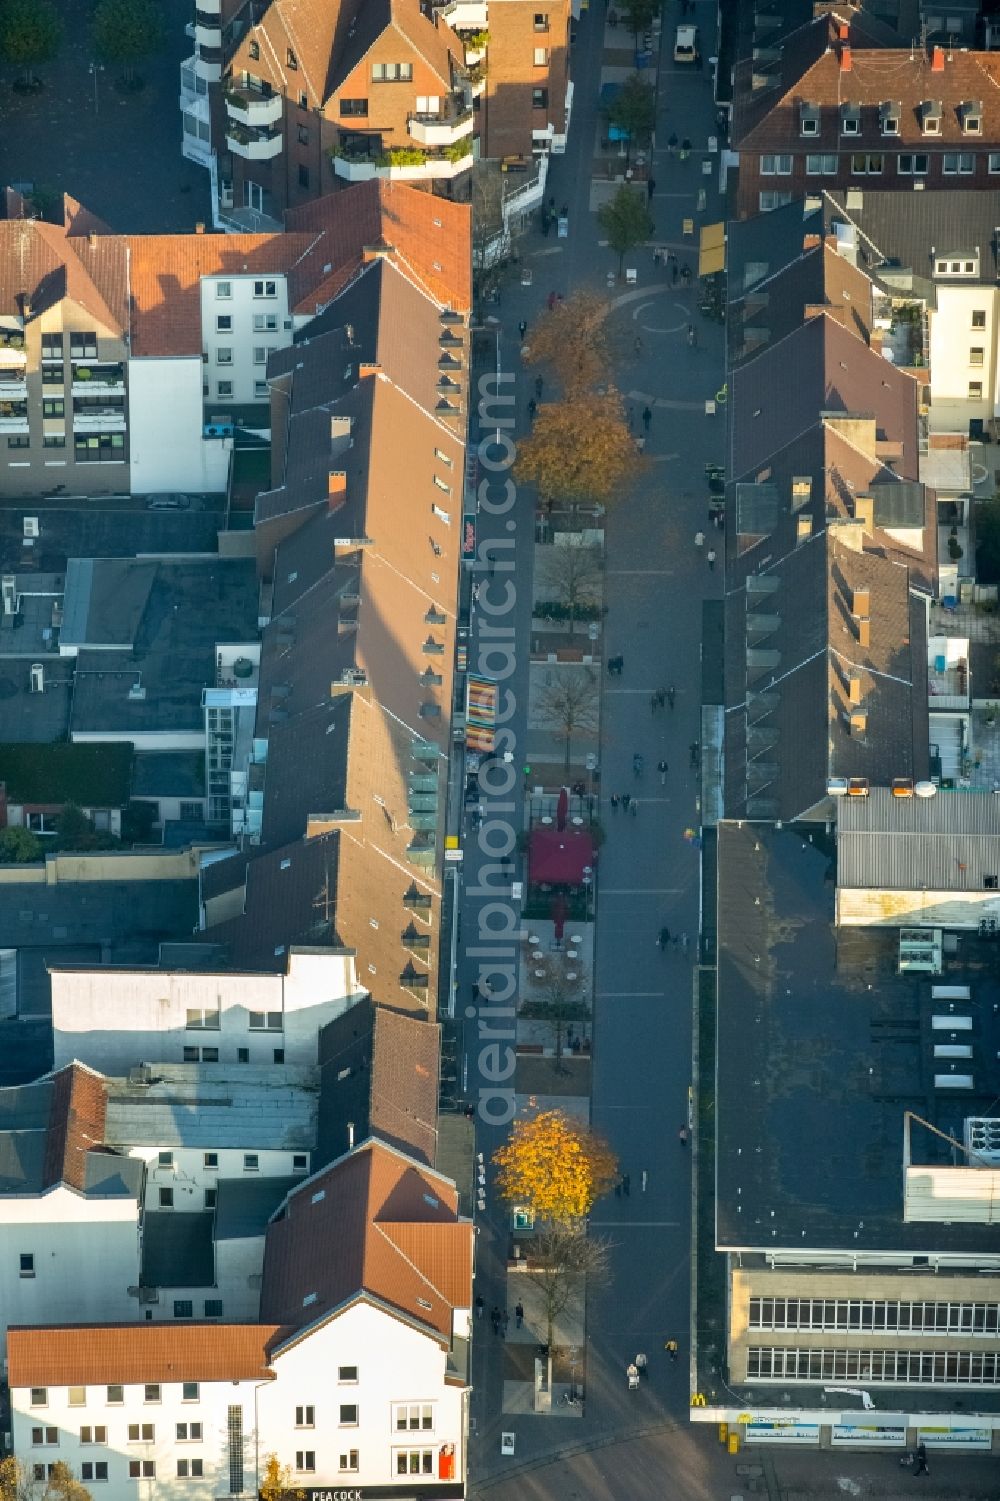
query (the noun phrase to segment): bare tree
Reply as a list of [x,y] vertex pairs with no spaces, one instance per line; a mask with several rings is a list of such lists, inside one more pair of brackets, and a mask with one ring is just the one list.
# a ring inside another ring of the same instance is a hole
[[555,1047],[555,1068],[557,1072],[566,1072],[562,1065],[567,1026],[588,1021],[591,1012],[588,1002],[588,977],[579,961],[569,959],[564,951],[549,954],[540,959],[534,957],[528,945],[524,965],[531,970],[533,995],[521,1003],[519,1010],[521,1017],[546,1023],[552,1030]]
[[549,1387],[551,1391],[552,1350],[556,1323],[576,1293],[583,1297],[585,1280],[590,1290],[605,1284],[609,1278],[611,1242],[607,1238],[588,1236],[584,1228],[561,1227],[544,1229],[534,1236],[527,1245],[527,1268],[524,1275],[540,1291],[546,1326],[546,1342],[549,1352]]
[[578,734],[595,734],[599,728],[599,699],[598,680],[592,669],[570,666],[557,671],[549,671],[539,689],[536,705],[540,717],[562,735],[565,747],[564,770],[568,777],[571,765],[573,737]]
[[546,547],[539,555],[539,581],[568,612],[570,634],[573,634],[578,613],[582,610],[591,610],[600,606],[602,598],[602,553],[600,547],[584,543],[579,533],[564,533],[564,542]]

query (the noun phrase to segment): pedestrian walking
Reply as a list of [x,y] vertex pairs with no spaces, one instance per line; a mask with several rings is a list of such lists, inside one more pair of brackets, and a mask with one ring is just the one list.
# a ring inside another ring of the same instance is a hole
[[698,741],[690,743],[689,752],[689,763],[692,769],[698,767],[700,756],[700,751]]
[[547,305],[549,311],[553,310],[557,301],[557,293],[553,290],[548,294]]
[[520,341],[523,344],[527,329],[527,323],[523,318],[518,325],[518,329]]
[[506,1338],[509,1324],[509,1314],[506,1309],[502,1312],[501,1319],[501,1329],[503,1337]]
[[616,794],[611,794],[609,799],[611,811],[613,813],[617,813],[619,805],[619,796]]
[[495,1304],[491,1311],[491,1322],[493,1330],[495,1336],[499,1334],[500,1328],[500,1310]]
[[676,1339],[669,1338],[665,1341],[664,1348],[672,1360],[677,1361],[679,1349]]
[[714,517],[714,523],[717,529],[721,531],[724,530],[725,522],[725,510],[721,507],[716,510]]
[[681,268],[680,277],[685,289],[689,286],[691,280],[692,274],[690,266],[686,264]]
[[647,201],[650,203],[654,195],[656,184],[654,178],[649,178],[647,181]]
[[697,347],[697,333],[694,325],[689,323],[687,330],[687,340],[689,347]]
[[622,1175],[621,1184],[623,1194],[626,1198],[630,1197],[630,1175],[626,1173]]
[[642,420],[645,433],[648,434],[650,430],[653,413],[648,405],[644,407],[642,414]]
[[660,773],[661,785],[665,785],[668,769],[668,764],[665,759],[661,759],[657,764],[657,769]]
[[615,1182],[614,1189],[615,1197],[620,1199],[622,1192],[622,1180],[620,1176]]
[[643,1169],[641,1176],[641,1190],[644,1194],[647,1188],[648,1176],[647,1170]]
[[638,800],[634,798],[630,800],[629,810],[631,817],[636,818],[638,810]]
[[705,539],[704,534],[700,529],[695,534],[694,543],[697,548],[703,548]]
[[657,942],[661,952],[665,951],[670,942],[671,935],[668,927],[665,925],[660,928]]
[[477,1319],[481,1319],[484,1311],[484,1301],[482,1295],[477,1295],[475,1302],[475,1311]]
[[690,155],[691,149],[691,142],[689,138],[686,137],[682,139],[680,146],[680,156],[681,160],[685,160]]
[[641,777],[644,767],[644,759],[641,753],[635,753],[633,756],[633,773],[636,778]]
[[656,698],[658,707],[661,709],[665,706],[667,694],[666,688],[662,687],[656,691]]
[[524,1308],[520,1301],[515,1305],[515,1314],[516,1328],[520,1329],[523,1327],[524,1317]]
[[658,246],[653,249],[653,259],[654,267],[657,268],[661,265],[663,256],[662,250]]
[[675,288],[678,282],[679,270],[678,263],[675,256],[671,256],[671,283]]
[[671,711],[674,709],[675,699],[675,688],[671,685],[666,691],[666,696],[667,702]]
[[528,403],[528,414],[529,420],[533,425],[537,410],[537,403],[535,399],[531,398]]
[[634,1363],[638,1370],[641,1378],[646,1378],[648,1375],[648,1367],[647,1356],[641,1352],[635,1355]]
[[534,385],[535,393],[536,398],[540,400],[542,396],[544,385],[543,377],[540,375],[536,377]]
[[642,352],[642,341],[641,336],[637,334],[634,340],[634,353],[637,357]]
[[676,153],[678,145],[678,138],[675,132],[672,132],[667,142],[669,154],[672,156]]
[[687,1146],[689,1138],[689,1131],[687,1125],[682,1125],[678,1133],[679,1144],[683,1147]]
[[915,1459],[914,1474],[916,1475],[929,1473],[927,1462],[926,1446],[922,1441],[917,1447]]
[[709,549],[707,553],[707,560],[710,571],[714,571],[716,559],[716,553],[714,549]]
[[689,944],[689,939],[687,933],[685,932],[680,935],[680,946],[682,953],[686,954],[688,952]]
[[627,1368],[628,1386],[629,1390],[637,1390],[640,1382],[639,1373],[637,1368],[634,1363],[630,1363]]
[[620,799],[623,810],[627,812],[632,801],[631,794],[627,792],[621,794]]
[[655,715],[657,708],[660,707],[659,693],[655,692],[650,696],[650,705],[651,713]]

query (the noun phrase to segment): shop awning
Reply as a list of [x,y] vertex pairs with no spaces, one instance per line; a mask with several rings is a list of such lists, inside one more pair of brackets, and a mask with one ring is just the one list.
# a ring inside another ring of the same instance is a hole
[[698,275],[702,278],[725,270],[726,244],[725,223],[721,222],[703,226],[700,232]]

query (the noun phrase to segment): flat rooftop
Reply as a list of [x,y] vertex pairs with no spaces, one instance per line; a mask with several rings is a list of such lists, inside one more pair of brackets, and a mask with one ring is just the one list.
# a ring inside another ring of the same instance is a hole
[[124,1079],[109,1079],[105,1129],[106,1144],[116,1147],[147,1146],[273,1150],[312,1150],[316,1139],[319,1093],[318,1069],[292,1066],[257,1068],[236,1065],[229,1074],[223,1065],[167,1064],[152,1066],[152,1081],[147,1085]]
[[867,797],[843,797],[838,808],[838,885],[847,888],[955,890],[979,891],[987,888],[987,877],[1000,882],[1000,797],[984,789],[940,790],[933,797],[896,798],[888,787],[873,787]]
[[[903,1223],[903,1123],[908,1108],[961,1142],[965,1117],[995,1114],[1000,1087],[1000,989],[995,942],[963,933],[941,976],[897,974],[898,932],[893,929],[834,929],[834,850],[816,831],[726,822],[718,825],[717,1245],[721,1248],[887,1249],[906,1252],[997,1251],[995,1226]],[[972,998],[960,1008],[971,1017],[975,1091],[935,1089],[933,1016],[942,1006],[931,999],[932,984],[970,985]],[[923,1132],[920,1160],[950,1162],[947,1144]]]
[[217,1241],[263,1237],[269,1220],[287,1195],[303,1181],[301,1176],[263,1177],[240,1179],[220,1179],[218,1183],[215,1216],[215,1237]]

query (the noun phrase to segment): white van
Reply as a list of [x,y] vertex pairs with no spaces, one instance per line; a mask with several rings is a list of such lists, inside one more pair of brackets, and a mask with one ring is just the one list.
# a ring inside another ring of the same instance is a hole
[[695,63],[699,53],[699,42],[698,29],[695,25],[686,24],[677,26],[674,50],[674,63]]

